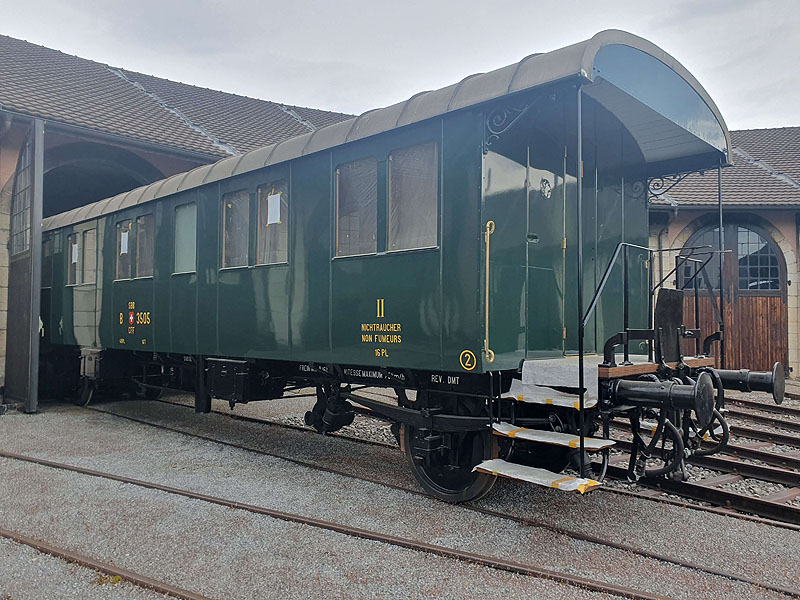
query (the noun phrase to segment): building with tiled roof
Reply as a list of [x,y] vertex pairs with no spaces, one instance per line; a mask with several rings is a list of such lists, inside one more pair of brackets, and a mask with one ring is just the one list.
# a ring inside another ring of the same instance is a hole
[[344,114],[266,101],[180,83],[115,67],[70,55],[21,40],[0,35],[0,109],[43,118],[51,121],[209,157],[222,157],[243,152],[305,133],[353,116]]
[[[800,127],[786,127],[782,128],[731,131],[733,166],[722,170],[722,184],[725,206],[761,208],[795,206],[800,205]],[[677,205],[685,207],[694,206],[712,206],[717,204],[717,172],[713,171],[702,174],[692,174],[662,196],[654,200],[655,207]]]
[[[351,115],[257,99],[176,82],[77,57],[11,37],[0,35],[0,387],[4,379],[9,261],[8,241],[14,175],[34,117],[44,120],[43,208],[44,216],[60,213],[217,160],[295,137],[352,117]],[[30,221],[30,209],[13,217]]]
[[[726,350],[734,363],[748,352],[764,358],[758,368],[771,368],[771,362],[781,361],[796,374],[800,373],[800,274],[797,261],[800,236],[800,127],[777,128],[731,131],[733,165],[721,170],[723,212],[724,286],[728,309],[727,326],[738,335],[731,335]],[[675,250],[664,254],[664,261],[656,264],[656,276],[661,280],[675,265],[675,257],[685,248],[709,245],[716,249],[719,243],[718,172],[714,170],[699,174],[691,174],[670,189],[670,182],[665,182],[666,193],[651,199],[650,208],[651,247]],[[690,268],[685,267],[669,280],[674,285],[688,287],[691,280]],[[720,280],[717,257],[708,264],[709,278],[716,283]],[[738,331],[745,323],[758,329],[750,331]]]

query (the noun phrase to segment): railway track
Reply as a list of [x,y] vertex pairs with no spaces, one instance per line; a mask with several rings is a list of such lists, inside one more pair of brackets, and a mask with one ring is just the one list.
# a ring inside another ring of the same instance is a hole
[[[772,524],[800,529],[800,508],[787,503],[800,496],[800,474],[791,470],[800,460],[787,455],[732,444],[733,456],[775,463],[770,467],[717,456],[707,457],[692,457],[688,463],[723,473],[724,477],[710,478],[702,482],[667,480],[663,478],[642,478],[638,483],[642,486],[680,496],[695,501],[708,503],[718,508],[714,511],[738,517],[752,517],[765,519]],[[750,478],[786,486],[788,489],[772,498],[763,498],[720,488],[720,486],[740,481]],[[214,410],[218,414],[239,420],[277,426],[311,433],[309,428]],[[628,455],[621,455],[616,461],[612,460],[608,475],[615,479],[625,481],[628,473],[619,464],[627,464]],[[368,444],[396,447],[385,443],[345,435],[337,434],[337,436]],[[679,503],[669,499],[633,492],[650,500]],[[616,439],[618,446],[622,451],[631,450],[628,441]],[[160,402],[187,408],[192,406],[161,398]],[[684,503],[684,505],[701,510],[708,510],[712,507]],[[759,432],[762,438],[771,439],[772,432]],[[614,493],[622,491],[614,488],[602,488],[602,490]],[[769,443],[784,443],[783,436],[778,435],[777,440]],[[377,393],[373,395],[394,399],[388,395]],[[755,430],[745,429],[749,438]],[[800,439],[792,438],[794,444],[800,444]]]
[[[533,565],[447,547],[405,537],[396,536],[297,514],[285,512],[161,484],[43,459],[4,451],[0,451],[0,457],[142,487],[276,519],[291,522],[433,555],[521,575],[545,579],[593,591],[636,600],[664,600],[663,596],[585,577],[544,569]],[[45,552],[102,570],[111,566],[89,558],[68,553],[38,541],[24,538],[8,531],[10,538],[32,546]],[[140,575],[133,574],[122,569],[114,568],[111,572],[145,587],[159,586],[158,590],[173,596],[193,600],[203,600],[203,597],[156,582]],[[800,593],[778,587],[774,587],[739,579],[765,589],[800,597]]]
[[95,570],[107,575],[120,578],[139,587],[182,600],[212,600],[207,597],[154,579],[130,570],[121,568],[111,563],[90,557],[73,551],[57,547],[45,541],[28,537],[0,527],[0,537],[31,547],[40,552],[66,561],[75,564]]
[[[653,552],[564,527],[550,524],[542,520],[518,516],[476,506],[470,503],[460,505],[466,509],[485,515],[509,520],[523,525],[545,529],[581,541],[601,545],[659,561],[760,587],[769,590],[800,598],[800,591],[789,588],[767,584],[729,572],[700,565],[692,562]],[[122,415],[94,406],[87,409],[149,426],[253,453],[281,459],[305,467],[379,485],[424,497],[431,497],[421,490],[392,483],[309,461],[298,459],[294,457],[266,451],[169,426],[127,415]],[[212,410],[213,413],[269,427],[276,427],[298,431],[313,435],[319,435],[307,428],[303,427],[240,415],[232,415],[223,411]],[[654,498],[621,490],[608,489],[609,492],[629,496],[643,497],[675,505],[706,510],[706,508],[682,503],[669,499]],[[333,436],[352,442],[369,445],[397,449],[396,445],[339,434]],[[732,513],[732,516],[754,520],[768,524],[784,526],[783,523]],[[163,399],[159,402],[182,408],[191,408],[193,406],[178,402],[171,402]]]

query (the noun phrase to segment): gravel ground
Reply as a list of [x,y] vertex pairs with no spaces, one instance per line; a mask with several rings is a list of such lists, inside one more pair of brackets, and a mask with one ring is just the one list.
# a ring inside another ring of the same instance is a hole
[[61,559],[39,552],[31,547],[0,537],[0,600],[34,600],[64,598],[78,598],[84,600],[151,600],[168,599],[168,597],[82,566],[75,565]]
[[[764,590],[559,535],[543,529],[527,527],[374,484],[291,465],[286,462],[147,427],[109,416],[71,408],[57,408],[37,416],[11,415],[0,420],[0,435],[6,434],[9,449],[194,490],[471,551],[480,552],[609,581],[675,597],[695,597],[697,589],[710,590],[719,597],[736,598],[764,597]],[[782,585],[798,586],[796,567],[799,552],[792,532],[631,498],[596,493],[583,498],[516,483],[502,486],[486,500],[488,507],[558,521],[567,513],[568,519],[560,525],[638,545],[642,547]],[[249,444],[358,473],[367,473],[401,485],[410,485],[408,472],[397,449],[368,446],[340,439],[232,420],[216,415],[196,415],[188,410],[159,403],[125,402],[104,405],[105,409],[159,419],[237,443]],[[697,531],[714,531],[716,527],[727,533],[723,542],[718,536],[697,535]],[[179,540],[177,544],[189,547],[198,542]],[[653,529],[670,534],[653,537]],[[787,549],[776,557],[774,547]],[[165,533],[185,532],[168,527]],[[69,482],[86,477],[71,475]],[[768,558],[769,565],[758,564]]]
[[719,489],[738,493],[756,497],[760,497],[790,489],[788,487],[780,484],[753,479],[746,478],[739,481],[729,483],[719,486]]
[[[0,466],[10,483],[10,494],[1,494],[5,518],[25,518],[16,525],[30,534],[46,534],[50,542],[128,567],[209,597],[222,599],[307,598],[481,598],[502,590],[515,598],[589,598],[605,596],[539,579],[525,577],[330,532],[121,483],[0,459]],[[80,593],[58,597],[85,598]]]

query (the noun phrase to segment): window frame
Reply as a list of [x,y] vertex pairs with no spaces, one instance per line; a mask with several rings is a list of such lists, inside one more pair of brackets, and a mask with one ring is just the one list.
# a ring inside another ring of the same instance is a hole
[[[252,203],[252,194],[249,186],[244,185],[228,191],[220,191],[219,201],[221,205],[219,258],[218,267],[218,271],[237,269],[245,269],[251,267],[251,233],[252,225],[251,221]],[[242,192],[246,194],[247,198],[246,210],[243,212],[247,215],[246,236],[246,256],[244,264],[238,265],[225,266],[226,252],[226,236],[225,238],[227,224],[226,213],[227,208],[226,203],[226,196],[233,194],[243,193]]]
[[[76,287],[82,284],[82,232],[74,230],[66,236],[66,280],[65,287]],[[71,240],[75,239],[76,251],[75,274],[75,280],[71,282],[72,248],[73,244]]]
[[[134,259],[132,250],[133,246],[132,239],[134,235],[133,224],[135,219],[131,217],[126,217],[115,221],[115,246],[115,272],[113,281],[124,281],[133,279],[134,267]],[[121,225],[128,222],[128,232],[127,253],[129,257],[129,267],[127,277],[120,277],[119,269],[121,237],[120,237],[122,229]]]
[[30,250],[33,236],[31,224],[32,214],[34,168],[33,161],[33,150],[34,138],[32,127],[28,133],[18,156],[13,178],[9,217],[9,230],[8,251],[10,260]]
[[[173,225],[172,232],[173,236],[172,253],[172,262],[171,275],[197,274],[198,253],[199,254],[197,230],[198,230],[198,205],[196,201],[190,201],[175,205],[173,211]],[[190,206],[194,206],[195,215],[194,224],[194,240],[195,242],[194,267],[191,271],[180,271],[176,270],[177,250],[176,246],[177,238],[177,218],[178,210]]]
[[[441,184],[440,170],[441,166],[439,144],[435,138],[429,138],[418,142],[392,148],[387,152],[386,185],[386,220],[386,253],[415,252],[440,248]],[[436,216],[435,231],[436,239],[434,244],[429,246],[422,246],[410,248],[392,249],[391,223],[392,207],[392,153],[408,149],[433,143],[436,161],[434,167]]]
[[[732,254],[735,258],[725,261],[724,267],[725,289],[726,294],[733,294],[733,298],[741,296],[770,296],[787,298],[788,292],[788,279],[785,256],[770,232],[764,227],[752,221],[752,217],[734,214],[723,222],[723,250],[732,250]],[[738,231],[740,227],[752,231],[760,236],[765,241],[777,258],[779,289],[739,289],[738,274]],[[689,247],[698,245],[697,240],[704,234],[718,227],[718,222],[705,221],[704,225],[697,229],[682,247]],[[693,287],[683,289],[684,276],[683,269],[676,276],[676,286],[687,294],[693,294]],[[705,286],[700,286],[700,294],[707,293]],[[719,294],[719,287],[714,287],[715,294]],[[716,242],[712,248],[715,252],[718,248]],[[711,261],[717,261],[716,257]]]
[[[290,177],[279,177],[276,179],[268,180],[267,182],[256,185],[255,199],[256,203],[255,211],[256,221],[255,250],[255,258],[254,267],[269,267],[279,265],[287,265],[290,263],[289,250],[291,246],[290,242],[291,224],[292,220],[291,215],[291,204],[290,181]],[[268,187],[275,187],[275,184],[282,182],[285,189],[286,199],[286,243],[285,260],[273,262],[261,262],[259,254],[260,250],[261,233],[261,202],[260,189]]]
[[[379,153],[371,153],[338,162],[334,168],[333,175],[334,213],[333,226],[334,240],[333,255],[332,259],[348,259],[356,257],[361,257],[376,256],[381,254],[385,254],[385,250],[381,250],[379,242],[381,207],[381,160],[379,160]],[[339,255],[339,219],[340,197],[340,170],[343,165],[365,161],[372,160],[375,162],[376,199],[375,200],[376,222],[375,232],[376,238],[374,251],[364,253]]]
[[[155,256],[155,221],[155,214],[152,212],[137,215],[132,221],[135,223],[135,247],[136,251],[132,261],[132,275],[131,279],[153,279],[155,275],[155,267],[156,263]],[[139,233],[139,225],[140,221],[150,216],[152,223],[152,229],[151,240],[152,248],[150,253],[151,257],[150,274],[146,275],[139,275],[140,255],[141,257],[140,247],[141,241]]]

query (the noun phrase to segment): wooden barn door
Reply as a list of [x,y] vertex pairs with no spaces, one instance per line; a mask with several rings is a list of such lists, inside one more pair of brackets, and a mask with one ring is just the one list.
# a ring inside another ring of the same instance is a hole
[[[726,369],[770,370],[775,362],[781,362],[788,370],[788,332],[787,283],[785,261],[780,250],[766,231],[752,225],[733,222],[724,225],[725,269],[725,287]],[[716,315],[707,292],[702,292],[699,302],[700,327],[704,336],[717,330]],[[679,275],[679,283],[686,291],[684,313],[687,326],[694,326],[695,302],[690,280],[692,267],[685,266]],[[703,230],[688,241],[687,246],[717,245],[718,228]],[[719,284],[718,260],[715,256],[707,267],[709,277],[716,290]],[[684,351],[688,356],[695,353],[695,342],[687,341],[684,345]],[[713,349],[718,367],[721,366],[718,343]]]

